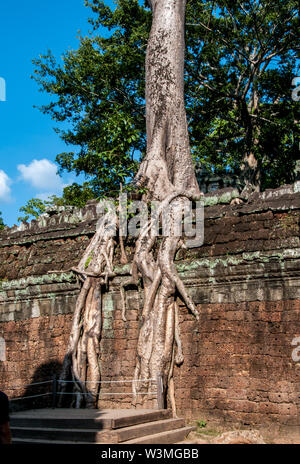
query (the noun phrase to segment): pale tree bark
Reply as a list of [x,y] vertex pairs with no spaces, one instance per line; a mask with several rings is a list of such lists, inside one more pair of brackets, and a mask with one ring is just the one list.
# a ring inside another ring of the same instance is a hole
[[[258,163],[252,148],[252,150],[246,153],[241,164],[241,170],[243,178],[244,186],[243,190],[241,194],[241,198],[248,199],[250,194],[254,192],[260,192],[260,172],[258,167]],[[259,140],[256,137],[253,142],[253,148],[257,145]]]
[[142,177],[144,183],[150,188],[151,198],[164,199],[166,194],[170,194],[174,188],[195,192],[200,192],[195,176],[190,151],[184,100],[184,53],[185,49],[184,34],[185,10],[186,0],[151,0],[153,16],[152,26],[148,43],[146,58],[146,115],[147,137],[147,155],[139,170],[137,178]]
[[246,132],[246,150],[241,165],[241,170],[243,178],[244,186],[241,196],[246,201],[251,193],[260,191],[260,187],[261,177],[258,162],[256,157],[255,150],[259,143],[259,139],[260,131],[256,124],[254,119],[257,115],[259,108],[259,98],[256,86],[257,76],[253,76],[253,84],[252,97],[247,105],[245,98],[243,102],[244,109],[243,113]]
[[[153,19],[146,55],[146,111],[147,133],[147,153],[140,167],[137,177],[138,184],[149,188],[145,198],[163,201],[170,206],[170,222],[175,224],[181,216],[181,212],[189,198],[198,198],[200,193],[194,171],[190,150],[184,99],[184,45],[185,0],[151,0]],[[169,384],[170,398],[174,414],[176,415],[173,379],[174,361],[180,364],[183,360],[180,338],[178,318],[178,308],[174,297],[177,289],[188,307],[198,318],[198,313],[177,274],[174,263],[175,255],[181,244],[180,236],[173,231],[170,236],[164,238],[160,246],[156,261],[153,254],[154,241],[148,231],[138,239],[134,263],[143,280],[145,302],[142,315],[143,323],[139,335],[135,376],[138,381],[135,386],[137,404],[143,402],[144,397],[137,397],[140,392],[149,389],[149,384],[143,384],[141,380],[159,376],[163,378],[164,389],[166,393]]]
[[[177,413],[173,377],[174,365],[183,363],[183,355],[180,333],[178,307],[175,295],[177,291],[189,310],[198,318],[198,312],[177,273],[174,262],[176,252],[183,245],[182,232],[176,228],[181,222],[183,210],[191,199],[199,199],[200,194],[191,157],[184,99],[184,46],[185,0],[151,0],[153,19],[146,57],[146,100],[147,152],[136,177],[136,185],[146,187],[145,201],[155,200],[159,202],[158,215],[163,214],[169,208],[168,220],[170,227],[170,234],[159,241],[151,233],[151,219],[143,228],[137,240],[131,271],[132,277],[120,287],[123,304],[123,319],[127,320],[124,294],[126,285],[137,284],[142,280],[144,291],[144,305],[141,317],[141,326],[138,341],[134,382],[134,405],[145,404],[152,389],[149,380],[159,376],[163,377],[164,393],[168,392],[174,415]],[[112,220],[108,211],[75,271],[84,281],[76,306],[67,354],[65,360],[61,379],[65,379],[70,371],[76,383],[77,391],[85,393],[90,392],[88,404],[97,406],[98,383],[101,375],[99,346],[101,334],[102,293],[101,287],[105,286],[114,275],[113,268],[114,247],[115,243],[111,234],[104,226],[106,220]],[[85,388],[85,381],[90,381],[90,389]]]

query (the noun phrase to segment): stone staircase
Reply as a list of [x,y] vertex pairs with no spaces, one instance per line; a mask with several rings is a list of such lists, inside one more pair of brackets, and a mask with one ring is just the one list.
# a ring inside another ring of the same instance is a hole
[[185,419],[173,418],[170,410],[77,410],[63,409],[51,410],[43,409],[15,413],[11,415],[11,431],[14,444],[106,444],[173,444],[182,441],[195,427],[185,426]]

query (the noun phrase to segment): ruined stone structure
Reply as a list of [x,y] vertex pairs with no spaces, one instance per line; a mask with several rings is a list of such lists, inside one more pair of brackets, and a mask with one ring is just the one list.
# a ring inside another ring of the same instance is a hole
[[[230,205],[231,200],[239,194],[232,188],[205,195],[205,239],[202,248],[181,250],[177,257],[177,268],[200,312],[200,320],[196,321],[180,301],[180,325],[185,359],[183,365],[175,369],[175,383],[178,413],[191,417],[212,416],[244,424],[278,423],[295,427],[300,425],[300,358],[292,355],[297,351],[297,339],[300,335],[300,247],[299,243],[300,187],[299,183],[252,196],[246,204]],[[0,236],[0,388],[5,390],[11,398],[45,391],[43,386],[16,388],[22,385],[50,379],[54,372],[59,372],[64,356],[79,284],[70,268],[77,264],[95,231],[96,217],[96,203],[90,202],[81,211],[74,208],[52,211],[27,225],[3,231]],[[105,297],[103,329],[101,342],[102,380],[116,380],[133,378],[139,322],[139,310],[142,306],[142,295],[134,286],[126,291],[127,323],[121,317],[120,281],[128,276],[129,265],[119,267],[120,275],[113,280]],[[130,407],[130,395],[108,397],[100,401],[100,406]],[[128,392],[129,386],[113,386],[113,391]],[[103,389],[109,393],[110,383]]]
[[245,186],[241,177],[241,176],[230,174],[224,169],[222,172],[213,173],[204,168],[200,164],[195,166],[195,172],[198,183],[200,187],[201,192],[206,193],[213,192],[217,190],[231,187],[237,189],[241,192]]

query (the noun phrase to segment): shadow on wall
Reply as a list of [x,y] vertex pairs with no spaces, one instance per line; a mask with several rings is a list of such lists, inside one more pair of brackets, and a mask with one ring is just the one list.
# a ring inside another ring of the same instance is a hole
[[55,360],[48,363],[43,364],[38,367],[35,372],[31,382],[27,387],[23,393],[10,401],[10,410],[13,412],[31,409],[46,408],[52,407],[53,401],[53,387],[54,385],[53,380],[54,376],[58,377],[61,371],[62,364]]
[[[48,408],[68,408],[77,407],[77,396],[74,392],[73,386],[74,386],[73,382],[68,382],[63,386],[65,387],[61,389],[58,381],[62,368],[62,363],[55,360],[41,365],[37,368],[31,382],[22,393],[14,398],[10,398],[10,411],[14,412],[33,409]],[[89,407],[84,397],[80,404],[81,408]],[[64,394],[60,394],[63,390]]]

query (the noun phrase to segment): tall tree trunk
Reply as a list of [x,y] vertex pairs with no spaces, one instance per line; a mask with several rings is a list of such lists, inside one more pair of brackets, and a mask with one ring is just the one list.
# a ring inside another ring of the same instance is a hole
[[259,129],[253,121],[250,114],[257,115],[259,102],[259,99],[256,87],[256,76],[253,80],[253,94],[247,106],[246,100],[242,100],[242,118],[244,122],[246,133],[246,150],[241,165],[241,170],[244,184],[244,188],[241,197],[247,200],[251,193],[260,191],[261,175],[257,159],[255,154],[255,150],[259,143]]
[[196,193],[200,193],[197,182],[191,157],[184,100],[184,55],[185,47],[184,34],[185,12],[186,0],[151,0],[153,16],[152,25],[148,43],[146,58],[146,114],[147,136],[147,154],[136,177],[149,187],[151,198],[161,200],[173,191],[181,189]]
[[142,403],[145,397],[138,397],[141,392],[152,390],[147,383],[141,381],[160,376],[163,380],[164,389],[166,393],[169,385],[170,399],[174,414],[176,415],[173,379],[173,364],[183,362],[178,319],[178,309],[175,297],[176,290],[180,293],[187,306],[197,318],[198,314],[192,301],[189,297],[176,271],[174,263],[175,255],[181,244],[180,235],[175,232],[176,225],[181,219],[182,210],[191,198],[198,198],[200,194],[191,157],[184,99],[184,48],[185,0],[151,0],[153,18],[146,56],[146,112],[147,134],[147,152],[137,175],[137,183],[148,188],[145,198],[149,200],[158,200],[170,208],[171,235],[162,240],[156,259],[154,258],[153,247],[155,242],[146,228],[138,240],[134,261],[134,265],[141,274],[144,285],[144,305],[142,317],[142,325],[139,336],[135,374],[136,383],[135,388],[137,403]]
[[243,191],[241,197],[247,200],[251,193],[260,191],[260,183],[261,179],[260,172],[258,165],[258,163],[253,150],[258,143],[258,139],[254,139],[253,146],[251,151],[245,154],[241,165],[241,169],[243,178],[244,186]]

